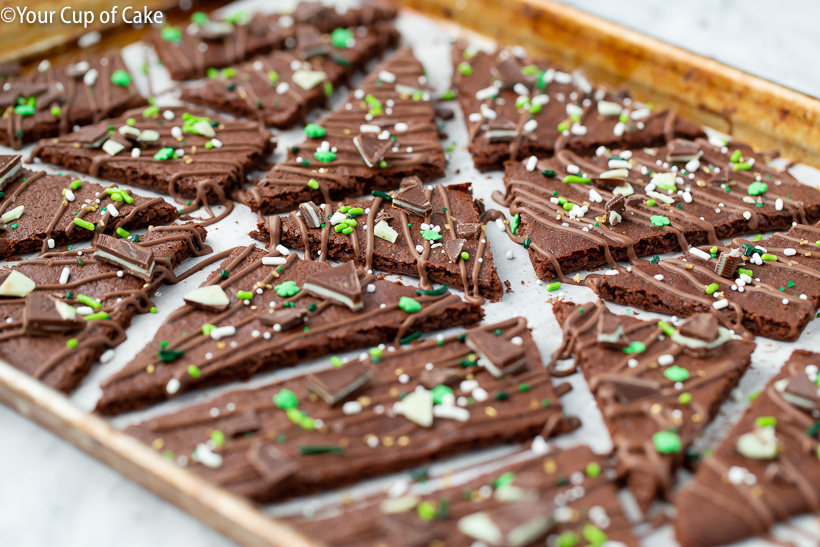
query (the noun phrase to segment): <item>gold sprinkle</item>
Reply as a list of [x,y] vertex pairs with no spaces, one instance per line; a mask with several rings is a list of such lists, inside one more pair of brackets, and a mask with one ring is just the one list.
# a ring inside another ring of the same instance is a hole
[[763,496],[763,490],[758,484],[751,489],[751,493],[756,497],[759,498]]
[[153,364],[149,364],[146,368],[146,372],[149,374],[153,374],[155,370],[155,366]]
[[394,440],[392,436],[386,436],[382,437],[382,444],[387,447],[392,447],[394,444]]
[[694,266],[691,264],[686,264],[684,267],[684,269],[688,270],[692,270]]
[[251,305],[250,308],[252,310],[257,310],[258,308],[258,306],[256,305]]
[[537,410],[540,406],[540,404],[535,400],[531,400],[530,402],[530,406],[531,410]]
[[407,446],[410,442],[410,438],[407,436],[400,436],[398,440],[398,445],[402,447]]
[[362,406],[363,407],[367,407],[371,405],[372,401],[370,397],[366,396],[362,396],[357,399],[357,400]]
[[488,416],[492,417],[496,417],[498,414],[497,410],[493,407],[489,406],[485,408],[485,412]]
[[347,438],[341,438],[338,443],[338,445],[342,448],[346,448],[349,446],[350,442],[351,441]]
[[450,230],[451,228],[450,224],[445,224],[444,227],[446,230]]
[[557,470],[557,465],[554,459],[550,458],[546,458],[544,461],[543,468],[546,474],[553,475]]
[[696,184],[697,184],[698,187],[702,187],[701,188],[706,186],[706,183],[702,180],[697,180]]
[[703,370],[699,370],[695,373],[700,377],[704,377],[706,376],[706,372]]
[[191,148],[191,153],[192,155],[196,155],[197,153],[197,147],[196,145],[192,145]]
[[651,414],[655,415],[659,415],[662,411],[662,405],[658,403],[654,403],[650,408],[650,410]]
[[700,422],[702,420],[702,416],[698,414],[693,414],[691,418],[692,421],[696,423]]
[[227,345],[223,342],[218,342],[217,344],[217,348],[220,350],[224,350],[226,346]]
[[392,397],[398,397],[399,395],[399,390],[396,388],[394,387],[390,389],[389,394]]
[[394,374],[397,376],[399,376],[404,373],[404,372],[403,368],[400,367],[394,370]]
[[580,274],[576,274],[573,278],[573,281],[577,283],[579,283],[581,279]]
[[151,444],[152,446],[155,450],[159,450],[163,448],[164,444],[164,440],[160,438],[156,438],[158,439],[153,440]]

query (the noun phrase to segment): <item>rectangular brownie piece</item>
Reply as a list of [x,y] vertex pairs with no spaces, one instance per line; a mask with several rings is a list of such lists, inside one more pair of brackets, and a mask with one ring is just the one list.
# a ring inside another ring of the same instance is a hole
[[128,110],[148,104],[147,100],[140,95],[119,53],[112,53],[92,57],[69,64],[53,66],[47,60],[40,63],[36,70],[24,76],[14,76],[3,80],[0,89],[0,108],[3,112],[4,121],[0,125],[0,145],[19,149],[28,143],[73,132],[77,127],[99,122],[103,119],[117,116]]
[[478,543],[486,545],[543,545],[584,545],[639,546],[619,499],[614,479],[617,473],[610,460],[594,454],[586,445],[564,450],[550,450],[541,439],[530,449],[512,454],[502,461],[486,463],[497,468],[476,478],[463,478],[473,469],[459,470],[445,478],[434,477],[422,484],[406,484],[406,479],[399,479],[390,488],[391,494],[373,496],[342,507],[331,507],[310,518],[294,518],[291,523],[307,536],[331,547],[350,547],[360,545],[426,545],[445,541],[448,547],[470,547]]
[[794,222],[810,223],[820,219],[820,191],[797,181],[786,172],[778,171],[766,165],[766,158],[741,143],[713,144],[704,139],[693,141],[674,139],[663,147],[626,150],[601,148],[594,154],[586,156],[565,150],[548,159],[508,162],[505,174],[505,196],[495,196],[514,216],[515,240],[521,243],[528,239],[528,252],[538,277],[545,280],[571,272],[608,264],[613,268],[616,260],[661,254],[705,243],[719,245],[721,239],[747,233],[789,228]]
[[287,160],[278,164],[247,195],[247,203],[252,209],[267,215],[291,210],[308,201],[323,203],[366,194],[373,190],[393,190],[405,176],[417,176],[424,182],[443,176],[446,163],[444,152],[438,138],[438,129],[430,91],[426,83],[425,69],[408,48],[402,48],[373,70],[346,102],[317,124],[311,124],[306,129],[309,139],[290,149]]
[[818,398],[817,371],[820,364],[820,354],[796,349],[780,371],[754,399],[747,411],[716,450],[704,458],[694,479],[677,494],[675,501],[677,512],[675,523],[676,537],[683,547],[707,547],[731,543],[753,535],[768,535],[769,529],[777,522],[790,516],[816,512],[818,508],[817,493],[820,489],[820,465],[818,461]]
[[687,449],[716,415],[719,408],[750,364],[755,344],[736,339],[710,315],[697,315],[679,324],[639,320],[633,317],[612,314],[600,303],[579,305],[559,302],[552,307],[564,332],[564,342],[550,364],[553,368],[559,360],[575,355],[575,366],[582,371],[595,397],[612,438],[621,473],[640,507],[646,510],[658,495],[668,497],[675,483],[676,471],[685,462]]
[[[203,228],[191,225],[176,225],[156,228],[137,238],[133,237],[121,244],[152,251],[155,264],[149,281],[131,274],[128,267],[101,261],[95,255],[95,247],[46,254],[38,258],[21,261],[13,268],[0,269],[0,317],[4,318],[0,335],[0,359],[37,378],[53,388],[67,392],[74,389],[98,359],[106,361],[113,357],[113,348],[125,339],[125,329],[135,314],[148,312],[151,305],[149,298],[162,284],[174,282],[173,269],[190,256],[203,254],[211,250],[203,243],[206,233]],[[44,316],[56,323],[45,330],[30,319]],[[38,313],[32,317],[30,310]],[[47,315],[41,310],[51,310]]]
[[820,255],[817,251],[820,231],[817,226],[796,225],[787,234],[777,233],[764,240],[755,241],[736,239],[729,246],[695,247],[681,257],[664,259],[655,264],[640,262],[628,268],[619,267],[605,275],[588,276],[585,281],[601,298],[621,304],[683,317],[698,313],[712,313],[726,326],[741,334],[762,336],[784,341],[795,341],[820,307]]
[[195,198],[198,202],[185,209],[197,208],[204,200],[225,202],[227,194],[244,183],[246,174],[267,160],[275,145],[269,132],[254,121],[229,121],[198,110],[180,106],[165,107],[152,106],[129,111],[117,118],[106,120],[59,138],[41,140],[32,152],[33,158],[112,181],[146,188],[169,195],[178,200]]
[[[0,156],[0,212],[4,228],[0,233],[0,258],[10,259],[23,253],[39,251],[44,253],[64,245],[90,239],[97,233],[116,234],[127,237],[131,230],[174,223],[178,218],[177,208],[160,198],[146,198],[112,184],[106,187],[83,181],[67,175],[55,175],[37,171],[30,171],[21,167],[20,156]],[[9,177],[3,175],[13,170],[14,175]]]
[[[496,271],[488,239],[484,235],[485,227],[478,217],[483,211],[483,203],[472,198],[472,186],[468,184],[438,185],[424,189],[421,184],[409,178],[401,191],[376,196],[372,199],[337,203],[331,211],[324,204],[320,207],[311,202],[300,205],[300,210],[292,212],[281,220],[280,238],[273,243],[308,251],[311,256],[318,255],[320,260],[353,261],[366,270],[377,270],[421,278],[422,289],[433,290],[432,283],[438,283],[461,289],[471,299],[487,298],[495,302],[503,296],[503,287]],[[423,215],[395,205],[394,197],[399,201],[413,191],[423,204],[430,206],[429,212]],[[269,226],[273,216],[258,224],[259,231],[250,234],[268,244],[273,229]],[[345,224],[350,219],[356,223]]]
[[99,413],[113,414],[153,404],[185,392],[229,381],[246,379],[257,373],[295,365],[303,361],[329,354],[399,340],[426,330],[478,323],[483,314],[479,305],[465,302],[454,294],[419,294],[416,289],[387,281],[359,271],[350,262],[333,268],[327,264],[302,260],[294,254],[282,256],[283,247],[270,252],[251,246],[237,249],[209,278],[201,288],[186,296],[187,304],[169,317],[154,340],[121,371],[102,383],[103,394],[97,406]]
[[386,4],[371,3],[349,9],[342,13],[336,7],[324,6],[318,2],[299,2],[292,14],[252,14],[243,10],[238,10],[222,18],[211,19],[207,14],[197,12],[191,16],[191,22],[184,26],[166,26],[152,31],[146,39],[151,44],[174,80],[189,80],[206,76],[209,70],[223,68],[246,61],[257,55],[288,46],[288,39],[292,37],[294,24],[305,24],[314,26],[323,32],[330,32],[337,28],[372,24],[378,21],[395,18],[396,9]]
[[294,32],[296,47],[287,51],[275,51],[245,64],[215,72],[209,81],[180,89],[182,100],[239,116],[254,119],[267,126],[287,128],[303,121],[312,110],[324,106],[336,87],[347,80],[350,75],[397,43],[399,35],[392,23],[384,22],[373,26],[350,29],[338,28],[331,34],[322,34],[313,26],[297,26]]
[[676,136],[692,138],[705,136],[702,130],[667,110],[654,110],[631,99],[627,93],[593,86],[580,71],[565,73],[547,61],[529,59],[522,48],[503,49],[489,53],[463,43],[457,43],[452,47],[453,80],[467,125],[470,142],[469,146],[476,168],[482,171],[502,169],[505,161],[525,159],[532,155],[546,157],[563,148],[588,153],[601,146],[617,145],[631,147],[657,146]]
[[[355,359],[324,371],[292,378],[260,389],[233,392],[170,415],[151,420],[126,430],[140,439],[174,455],[197,454],[199,463],[192,463],[191,469],[237,494],[264,502],[333,488],[362,479],[385,474],[475,448],[529,439],[539,434],[547,438],[573,428],[578,422],[563,416],[561,404],[524,319],[516,318],[449,336],[415,342],[405,347],[377,347]],[[506,366],[507,373],[499,377],[490,371]],[[207,444],[216,429],[218,442]]]

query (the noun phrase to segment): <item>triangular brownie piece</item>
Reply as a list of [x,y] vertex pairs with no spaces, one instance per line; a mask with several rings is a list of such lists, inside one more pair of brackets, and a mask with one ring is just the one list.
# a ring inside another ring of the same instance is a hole
[[477,323],[483,314],[480,306],[464,302],[454,294],[425,295],[413,288],[380,279],[371,274],[359,273],[357,279],[366,290],[361,293],[362,306],[354,311],[346,305],[340,306],[334,295],[315,296],[305,288],[312,277],[332,270],[331,276],[349,280],[352,267],[350,263],[334,268],[324,263],[301,260],[294,253],[286,256],[251,246],[237,249],[206,282],[205,286],[220,285],[231,300],[226,311],[211,311],[187,304],[172,315],[160,329],[154,340],[126,367],[103,383],[103,393],[96,410],[111,414],[142,407],[212,384],[247,378],[257,373],[289,366],[331,353],[400,340],[430,329]]
[[168,224],[177,220],[179,216],[176,208],[161,198],[146,198],[113,184],[106,187],[80,180],[75,177],[31,171],[20,167],[20,156],[0,156],[0,215],[5,228],[0,233],[0,257],[9,258],[35,251],[48,252],[68,244],[91,239],[97,234],[114,234],[120,237],[128,237],[131,230]]
[[181,100],[239,116],[254,119],[267,126],[287,128],[301,121],[315,108],[323,107],[336,88],[354,72],[360,69],[398,41],[398,33],[391,23],[384,22],[373,26],[354,29],[339,28],[323,35],[313,26],[300,26],[296,28],[296,47],[287,51],[276,51],[247,63],[220,71],[214,69],[209,80],[201,84],[181,88]]
[[[626,268],[619,266],[607,275],[592,274],[584,282],[603,299],[648,310],[684,317],[699,313],[709,313],[723,325],[745,336],[758,335],[785,341],[795,341],[820,309],[820,255],[816,251],[820,235],[820,227],[796,224],[786,233],[775,233],[768,238],[760,240],[735,239],[727,246],[720,245],[693,247],[681,257],[661,259],[655,263],[637,262]],[[742,260],[732,271],[728,271],[720,257],[728,253],[738,253]]]
[[504,197],[496,197],[514,216],[511,228],[514,240],[522,244],[529,238],[528,251],[538,277],[545,280],[577,271],[629,259],[631,254],[650,257],[705,243],[720,245],[720,240],[739,235],[789,228],[796,221],[809,224],[820,220],[820,191],[801,183],[788,173],[768,166],[767,158],[741,143],[704,140],[690,141],[675,139],[666,146],[636,149],[601,149],[594,154],[584,155],[565,150],[552,158],[511,162],[506,164]]
[[150,296],[164,283],[174,282],[173,269],[190,256],[208,253],[211,249],[203,244],[206,233],[203,228],[191,225],[176,225],[156,228],[143,235],[118,242],[136,248],[134,253],[151,252],[156,262],[151,278],[147,280],[142,275],[134,276],[127,268],[100,261],[96,255],[97,247],[49,253],[37,258],[21,261],[15,267],[0,270],[0,317],[4,318],[4,335],[0,343],[0,358],[54,388],[67,392],[74,389],[98,359],[108,361],[114,354],[113,348],[125,339],[125,329],[135,314],[148,312]]
[[[563,347],[553,357],[553,364],[574,354],[576,367],[582,371],[593,392],[613,441],[614,449],[627,484],[642,509],[646,510],[657,496],[668,496],[675,482],[676,470],[685,462],[688,448],[715,416],[722,401],[730,394],[751,362],[751,355],[755,347],[753,343],[734,339],[727,329],[715,325],[716,333],[703,334],[703,338],[717,337],[709,341],[683,334],[690,331],[685,323],[677,327],[662,321],[642,321],[633,317],[612,315],[602,303],[578,305],[559,302],[553,309],[565,335]],[[597,325],[601,314],[618,319],[631,341],[627,347],[619,349],[597,342]],[[704,356],[703,348],[712,350]]]
[[820,411],[818,403],[818,368],[820,364],[820,354],[802,350],[795,350],[780,372],[753,400],[750,407],[717,449],[702,460],[694,480],[676,494],[677,516],[675,522],[676,536],[683,547],[706,547],[731,543],[753,535],[767,535],[772,525],[793,515],[817,511],[817,493],[820,489],[820,465],[817,452]]
[[46,60],[42,61],[35,70],[24,76],[13,77],[3,80],[0,90],[0,108],[4,113],[4,123],[0,124],[0,144],[18,149],[31,142],[74,132],[76,127],[98,122],[103,119],[119,115],[127,110],[149,104],[139,93],[118,51],[109,54],[87,57],[69,64],[53,66]]
[[310,25],[322,32],[329,33],[338,28],[369,26],[381,21],[392,19],[396,16],[395,8],[384,3],[371,2],[342,11],[333,6],[325,6],[318,2],[303,2],[298,3],[293,13],[253,14],[241,9],[233,12],[221,19],[212,19],[206,13],[196,12],[191,17],[191,22],[184,26],[166,26],[152,31],[147,38],[174,80],[189,80],[203,77],[219,69],[238,64],[251,59],[257,55],[282,48],[292,49],[296,25]]
[[32,152],[33,158],[116,182],[130,184],[170,195],[179,200],[196,198],[198,202],[188,205],[185,211],[197,208],[203,200],[226,203],[226,194],[244,183],[246,174],[265,161],[275,146],[270,134],[256,122],[220,119],[205,112],[179,106],[167,107],[151,106],[147,108],[129,111],[118,118],[106,120],[60,138],[41,140]]
[[[347,363],[334,358],[335,369],[299,376],[255,390],[236,391],[181,411],[185,414],[169,414],[132,427],[127,431],[155,447],[180,455],[206,450],[197,447],[227,420],[251,410],[258,414],[263,427],[247,438],[227,438],[190,469],[238,494],[263,502],[334,488],[362,479],[402,470],[474,448],[532,439],[535,435],[551,437],[575,428],[579,421],[564,416],[559,396],[563,392],[554,388],[524,319],[512,319],[447,336],[431,337],[403,347],[395,342],[386,348],[376,347]],[[484,331],[519,348],[526,360],[514,373],[498,378],[491,374],[463,341]],[[421,383],[424,373],[436,369],[453,371],[458,377],[456,382],[427,389]],[[319,335],[315,343],[328,345],[327,340],[345,339],[340,332],[329,331]],[[267,344],[284,344],[295,353],[293,344],[274,335]],[[225,367],[224,358],[214,357],[214,367]],[[258,352],[259,348],[248,348],[249,340],[240,343],[240,347]],[[383,282],[405,292],[405,287]],[[436,306],[426,300],[424,306]]]
[[[426,190],[418,183],[413,183],[397,194],[378,193],[374,199],[339,203],[333,208],[317,206],[311,202],[301,204],[298,212],[293,212],[281,221],[281,244],[304,250],[307,242],[307,252],[312,256],[319,254],[319,259],[352,260],[367,270],[375,269],[421,278],[421,289],[434,290],[432,283],[444,284],[461,290],[471,298],[487,298],[494,301],[500,299],[504,290],[495,268],[489,241],[480,222],[481,204],[473,200],[470,184],[438,185]],[[258,224],[259,231],[250,235],[268,243],[271,233],[279,233],[268,226],[269,222],[279,223],[279,216]],[[407,201],[402,207],[395,202],[402,194]],[[411,215],[411,211],[428,211],[427,216]],[[417,190],[421,193],[413,197],[404,192]],[[415,204],[412,208],[405,204],[410,201]],[[316,225],[313,215],[321,222]]]
[[664,143],[670,133],[691,138],[705,136],[700,128],[679,118],[672,111],[652,109],[635,101],[622,92],[593,86],[581,71],[565,72],[545,60],[529,59],[522,48],[511,48],[489,53],[460,42],[452,48],[454,82],[467,125],[470,142],[469,146],[476,168],[482,171],[502,169],[505,161],[526,159],[531,156],[547,157],[557,151],[568,149],[586,153],[594,151],[600,146],[629,145],[636,147],[654,146]]
[[[397,187],[402,178],[415,175],[425,182],[443,176],[446,162],[439,138],[431,91],[426,82],[425,69],[408,48],[398,51],[369,74],[360,88],[353,92],[347,102],[318,123],[309,126],[308,141],[290,148],[287,160],[277,165],[247,194],[247,204],[255,211],[270,214],[296,209],[302,202],[326,203],[331,200],[357,196],[376,190],[391,190]],[[390,142],[390,146],[378,162],[369,167],[354,141],[363,131],[369,137]]]
[[292,518],[295,528],[325,545],[405,545],[421,547],[446,541],[448,545],[548,545],[633,546],[638,544],[617,494],[614,478],[617,472],[611,461],[595,454],[586,446],[543,452],[545,444],[541,439],[530,451],[520,451],[484,464],[482,468],[492,466],[493,470],[473,479],[476,468],[457,469],[446,477],[433,476],[419,484],[405,485],[403,478],[390,487],[390,491],[402,491],[401,495],[378,494],[343,506],[331,505],[308,517]]

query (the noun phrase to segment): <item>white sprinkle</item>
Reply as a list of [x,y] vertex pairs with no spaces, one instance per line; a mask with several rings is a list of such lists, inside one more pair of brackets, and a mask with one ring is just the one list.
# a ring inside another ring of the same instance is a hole
[[695,247],[691,247],[689,252],[696,257],[703,260],[708,261],[711,257],[711,255],[700,249]]
[[115,218],[119,216],[119,212],[113,204],[110,204],[106,206],[107,211],[109,212],[111,216]]
[[179,380],[173,377],[166,385],[166,390],[168,394],[173,395],[177,393],[181,387],[181,384]]
[[796,250],[792,248],[787,248],[783,250],[783,254],[786,256],[793,256],[796,254]]
[[666,366],[670,365],[674,362],[675,358],[672,354],[663,354],[658,357],[658,364],[662,366]]
[[342,410],[345,415],[353,415],[358,414],[362,412],[362,404],[357,401],[349,401],[343,404]]
[[169,110],[164,110],[163,115],[164,119],[168,121],[172,121],[175,117],[175,115],[173,111]]
[[506,256],[507,260],[511,260],[514,259],[514,254],[512,250],[508,250],[506,254]]
[[47,244],[49,249],[53,249],[55,246],[55,242],[53,238],[49,238],[47,241]]
[[107,349],[100,357],[100,362],[104,364],[109,362],[113,359],[115,355],[115,351],[112,349]]
[[68,282],[71,271],[69,267],[64,267],[62,271],[59,279],[59,283],[61,284],[65,284]]
[[287,259],[283,257],[262,257],[262,265],[273,266],[277,266],[282,265],[287,263]]
[[222,326],[224,327],[219,327],[211,331],[210,335],[212,339],[216,340],[220,340],[222,338],[233,336],[236,332],[236,328],[233,326]]
[[286,256],[290,254],[290,252],[287,248],[280,244],[276,246],[276,249],[281,255]]
[[726,298],[715,301],[713,304],[713,308],[717,310],[720,310],[728,307],[729,306],[729,302]]
[[286,94],[290,91],[290,86],[288,82],[282,82],[277,85],[277,86],[275,90],[277,94],[282,95]]
[[206,444],[198,444],[195,449],[194,453],[196,461],[209,468],[218,468],[222,466],[223,462],[223,457],[219,454],[214,453]]
[[527,161],[526,165],[526,169],[531,172],[534,171],[537,163],[537,158],[534,156],[530,156],[530,157]]
[[789,303],[788,299],[784,298],[785,299],[781,299],[783,300],[781,301],[783,305],[788,305]]
[[479,386],[478,388],[474,389],[471,394],[474,400],[478,402],[482,402],[487,400],[489,396],[488,392]]
[[658,274],[654,276],[655,279],[659,281],[663,281],[664,277],[662,274]]
[[538,123],[535,119],[530,120],[524,124],[523,129],[524,131],[529,133],[533,132],[537,129]]

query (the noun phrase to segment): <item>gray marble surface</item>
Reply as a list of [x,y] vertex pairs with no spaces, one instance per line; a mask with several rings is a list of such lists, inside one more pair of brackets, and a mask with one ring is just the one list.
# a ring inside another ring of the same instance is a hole
[[[0,544],[16,547],[41,546],[77,547],[167,545],[212,547],[225,546],[231,543],[175,508],[4,407],[0,408]],[[807,0],[788,0],[778,3],[762,0],[681,0],[677,2],[662,2],[658,0],[566,0],[568,3],[665,40],[815,96],[820,96],[820,72],[812,69],[820,55],[820,44],[815,27],[820,18],[820,3]]]

